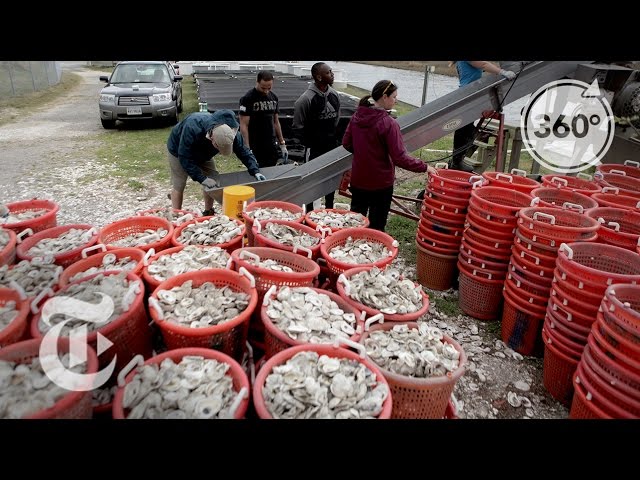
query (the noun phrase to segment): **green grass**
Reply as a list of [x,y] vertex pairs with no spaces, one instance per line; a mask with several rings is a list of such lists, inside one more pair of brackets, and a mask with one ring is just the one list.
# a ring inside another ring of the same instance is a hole
[[457,295],[444,297],[436,295],[430,295],[430,299],[434,302],[436,309],[440,312],[449,316],[455,316],[463,314],[458,305],[458,299]]
[[[0,125],[10,123],[19,119],[23,116],[45,107],[54,100],[65,95],[76,87],[81,82],[82,78],[80,75],[68,72],[63,72],[60,82],[54,86],[35,92],[30,90],[17,96],[12,96],[11,92],[5,91],[8,87],[10,91],[9,75],[5,67],[0,70]],[[20,80],[12,72],[13,78],[16,83]],[[21,75],[27,75],[23,70]],[[23,83],[27,79],[22,79]]]
[[385,231],[399,242],[399,255],[411,263],[415,265],[416,257],[416,230],[417,226],[415,221],[398,215],[391,215],[388,219]]

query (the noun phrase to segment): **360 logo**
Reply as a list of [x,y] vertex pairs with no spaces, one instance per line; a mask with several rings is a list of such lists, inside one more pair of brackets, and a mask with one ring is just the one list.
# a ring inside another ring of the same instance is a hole
[[[101,300],[98,304],[83,301],[70,297],[63,296],[53,297],[44,304],[41,317],[43,322],[51,327],[45,334],[40,347],[39,354],[40,361],[44,372],[51,381],[62,388],[72,391],[89,391],[104,385],[112,375],[116,364],[116,355],[106,367],[95,373],[76,373],[70,369],[87,361],[87,326],[83,325],[72,330],[69,335],[69,365],[65,366],[60,359],[58,348],[58,341],[61,336],[61,331],[70,320],[66,320],[51,326],[51,316],[61,314],[80,319],[89,323],[105,323],[114,312],[114,304],[112,298],[100,292]],[[96,353],[99,356],[114,344],[98,332]]]

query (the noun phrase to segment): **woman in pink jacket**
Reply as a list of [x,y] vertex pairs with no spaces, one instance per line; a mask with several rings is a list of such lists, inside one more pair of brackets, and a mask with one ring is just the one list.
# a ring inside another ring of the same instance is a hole
[[396,167],[415,172],[425,172],[428,166],[423,161],[408,154],[403,143],[399,125],[395,119],[390,116],[388,111],[392,109],[397,100],[397,86],[390,80],[381,80],[375,84],[370,95],[363,97],[344,134],[342,145],[353,154],[352,169],[349,189],[352,194],[351,210],[369,217],[371,228],[384,231],[391,205]]

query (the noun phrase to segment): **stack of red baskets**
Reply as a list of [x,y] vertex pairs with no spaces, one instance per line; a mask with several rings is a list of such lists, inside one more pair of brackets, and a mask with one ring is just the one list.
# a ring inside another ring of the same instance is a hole
[[542,176],[542,185],[548,187],[552,187],[564,189],[590,196],[595,193],[601,192],[602,187],[595,182],[590,175],[578,173],[576,177],[568,175],[548,174]]
[[501,331],[503,341],[511,348],[524,355],[541,355],[543,351],[541,332],[553,280],[553,270],[556,264],[557,251],[561,244],[578,241],[587,242],[595,241],[597,237],[598,223],[585,215],[572,210],[533,207],[520,210],[518,217],[518,226],[509,265],[509,271],[504,287],[504,306]]
[[467,225],[463,235],[458,261],[458,267],[460,271],[459,290],[459,306],[467,314],[477,319],[492,320],[499,316],[502,303],[502,291],[514,238],[518,210],[530,206],[533,200],[530,195],[520,192],[499,187],[485,186],[473,189],[467,215]]
[[640,199],[632,196],[624,195],[620,195],[620,189],[616,187],[603,187],[602,192],[597,194],[593,194],[592,198],[597,201],[599,206],[606,207],[621,208],[631,210],[636,212],[640,212]]
[[606,173],[596,172],[595,177],[598,184],[602,187],[614,187],[619,189],[619,193],[626,196],[629,196],[640,199],[640,178],[635,178],[627,175],[623,172],[615,173]]
[[572,378],[582,354],[598,312],[605,291],[609,285],[616,283],[640,283],[640,258],[637,254],[618,247],[591,242],[576,242],[562,245],[559,250],[554,273],[554,282],[546,313],[542,334],[545,346],[543,372],[543,382],[545,387],[553,397],[568,407],[571,403],[573,392]]
[[625,209],[605,207],[599,207],[588,210],[586,214],[600,223],[600,228],[598,231],[598,242],[604,243],[621,247],[635,252],[640,239],[640,212],[635,212]]
[[457,170],[448,170],[446,163],[435,165],[442,168],[430,169],[416,235],[417,259],[417,278],[422,285],[433,290],[446,290],[454,284],[457,273],[457,254],[459,250],[472,187],[470,180],[481,180],[481,178],[470,173]]
[[540,198],[538,206],[543,207],[551,207],[561,209],[573,209],[577,210],[581,213],[585,210],[597,207],[598,203],[595,198],[571,190],[552,187],[540,187],[531,191],[531,195],[535,198]]
[[570,418],[640,418],[640,285],[616,284],[607,288],[597,315],[597,319],[593,324],[585,347],[573,378],[574,394],[570,412]]
[[540,183],[533,179],[527,177],[525,170],[516,169],[512,169],[511,174],[507,174],[502,172],[483,172],[481,177],[485,178],[490,186],[501,187],[522,192],[523,193],[530,194],[533,189],[540,187]]
[[617,173],[625,175],[631,177],[636,178],[640,178],[640,162],[629,160],[625,160],[623,165],[615,164],[601,164],[595,167],[597,172],[606,173]]

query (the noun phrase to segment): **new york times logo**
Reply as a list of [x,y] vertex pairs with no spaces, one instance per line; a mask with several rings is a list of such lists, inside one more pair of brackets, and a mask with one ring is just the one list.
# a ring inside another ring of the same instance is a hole
[[[98,304],[86,302],[70,297],[62,296],[50,298],[44,305],[42,309],[42,321],[50,328],[45,335],[40,347],[39,356],[42,367],[48,378],[57,385],[69,391],[88,391],[99,387],[106,383],[113,373],[116,363],[116,355],[106,367],[95,373],[85,374],[72,371],[73,367],[87,362],[87,328],[86,324],[73,329],[69,335],[69,365],[65,366],[61,361],[58,350],[58,340],[61,336],[61,331],[70,320],[65,320],[52,326],[51,319],[54,315],[65,315],[88,323],[103,324],[109,319],[114,310],[113,300],[108,296],[102,293],[97,294],[101,296],[101,300]],[[96,353],[99,356],[114,344],[98,332]]]

